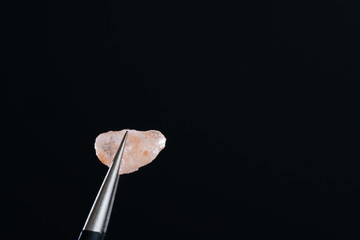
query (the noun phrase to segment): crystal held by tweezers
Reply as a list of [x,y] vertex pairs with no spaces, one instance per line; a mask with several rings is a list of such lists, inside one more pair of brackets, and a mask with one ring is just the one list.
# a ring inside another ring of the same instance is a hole
[[95,141],[95,145],[96,155],[103,164],[110,166],[114,156],[126,131],[128,131],[127,139],[119,172],[121,174],[130,173],[136,171],[141,167],[146,165],[153,161],[159,153],[165,146],[166,138],[161,132],[156,130],[141,131],[125,129],[120,131],[110,131],[99,135]]

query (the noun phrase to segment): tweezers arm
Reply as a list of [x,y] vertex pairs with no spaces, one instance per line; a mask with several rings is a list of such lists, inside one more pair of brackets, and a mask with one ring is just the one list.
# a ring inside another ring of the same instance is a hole
[[105,235],[105,233],[94,232],[94,231],[83,230],[83,232],[82,230],[78,239],[79,240],[103,240]]
[[118,149],[118,150],[101,186],[97,196],[91,209],[82,231],[80,235],[78,240],[101,240],[104,238],[112,209],[115,196],[119,179],[119,172],[121,161],[128,132],[126,131]]

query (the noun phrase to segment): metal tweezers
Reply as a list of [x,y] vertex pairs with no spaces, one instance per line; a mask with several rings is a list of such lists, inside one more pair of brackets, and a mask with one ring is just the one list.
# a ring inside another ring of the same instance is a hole
[[116,193],[118,182],[120,177],[119,172],[120,166],[125,144],[128,132],[126,131],[111,165],[106,175],[98,193],[89,214],[87,219],[78,239],[79,240],[100,240],[104,239],[107,228],[109,222],[112,209]]

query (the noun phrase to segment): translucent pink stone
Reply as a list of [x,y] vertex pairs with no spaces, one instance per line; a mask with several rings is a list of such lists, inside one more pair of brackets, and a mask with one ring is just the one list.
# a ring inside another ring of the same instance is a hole
[[109,167],[111,164],[125,132],[128,131],[127,139],[119,172],[119,174],[124,174],[133,172],[153,161],[159,153],[165,146],[166,138],[161,132],[156,130],[141,131],[125,129],[120,131],[110,131],[99,135],[95,141],[95,148],[97,156],[101,162]]

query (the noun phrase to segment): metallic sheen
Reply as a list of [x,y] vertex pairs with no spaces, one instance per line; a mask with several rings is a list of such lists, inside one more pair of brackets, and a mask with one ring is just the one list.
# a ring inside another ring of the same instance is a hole
[[115,156],[113,162],[110,167],[107,173],[99,191],[83,228],[83,230],[94,231],[94,232],[105,233],[107,228],[111,213],[116,193],[118,182],[120,177],[119,172],[120,165],[128,132],[126,131]]

